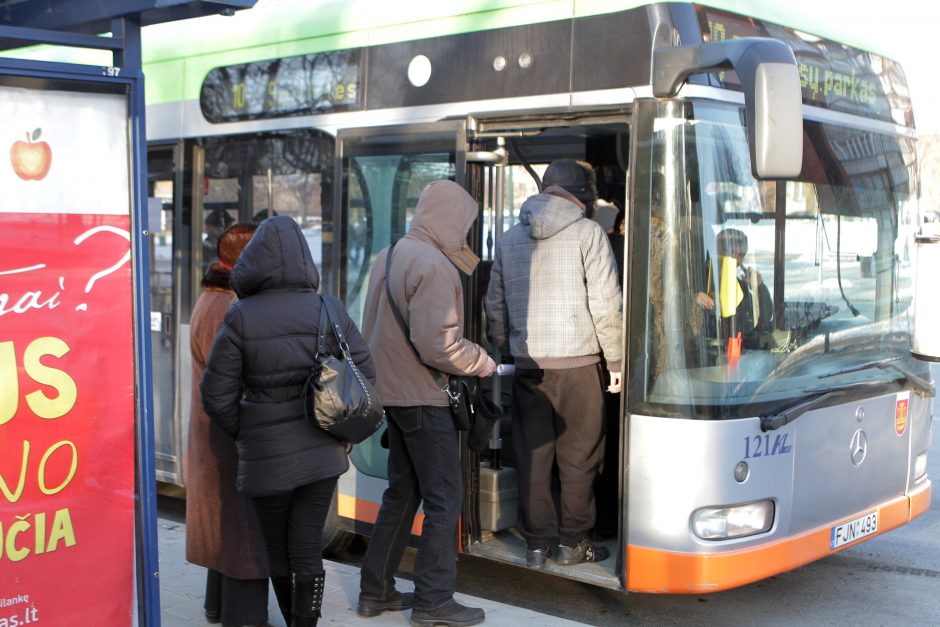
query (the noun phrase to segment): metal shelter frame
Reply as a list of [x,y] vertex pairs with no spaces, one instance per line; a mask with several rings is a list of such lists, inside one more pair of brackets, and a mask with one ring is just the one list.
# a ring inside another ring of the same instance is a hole
[[146,137],[144,82],[142,71],[141,28],[148,25],[215,14],[231,15],[237,10],[251,8],[258,0],[0,0],[0,52],[38,44],[111,51],[113,60],[111,66],[94,66],[0,57],[0,75],[55,81],[64,80],[85,83],[91,87],[108,85],[126,89],[129,101],[131,218],[131,252],[132,256],[136,406],[135,413],[135,550],[138,624],[152,626],[160,625],[159,573],[156,520],[157,509],[155,463],[153,402],[149,316],[150,307],[148,237]]

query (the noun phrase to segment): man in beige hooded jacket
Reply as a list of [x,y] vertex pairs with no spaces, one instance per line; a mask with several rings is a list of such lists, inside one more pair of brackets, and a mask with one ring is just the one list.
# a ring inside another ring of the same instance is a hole
[[[377,386],[388,416],[389,455],[388,466],[389,482],[361,570],[360,616],[374,616],[386,610],[402,610],[413,604],[412,625],[474,625],[484,620],[483,609],[466,607],[453,600],[456,578],[455,532],[463,497],[458,436],[450,411],[448,397],[427,367],[448,375],[491,376],[496,366],[484,348],[464,338],[463,297],[459,272],[471,275],[479,260],[466,244],[466,235],[479,214],[475,201],[462,187],[451,181],[430,182],[420,196],[410,230],[393,248],[389,277],[385,277],[388,248],[379,253],[371,270],[362,328],[377,371]],[[413,574],[415,589],[413,600],[395,590],[394,575],[409,540],[413,519],[422,501],[425,516]],[[413,350],[388,301],[386,283],[409,334]]]

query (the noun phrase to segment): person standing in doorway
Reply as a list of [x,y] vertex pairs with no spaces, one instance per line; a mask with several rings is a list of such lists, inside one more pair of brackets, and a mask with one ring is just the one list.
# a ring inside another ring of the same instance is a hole
[[[448,393],[440,388],[428,367],[447,375],[492,375],[496,366],[484,348],[464,338],[463,301],[460,273],[471,275],[479,260],[466,244],[466,236],[479,213],[475,201],[461,186],[449,180],[430,183],[421,193],[409,232],[392,247],[380,252],[372,266],[363,317],[363,332],[374,358],[378,374],[377,388],[389,418],[388,485],[361,570],[361,589],[357,612],[363,616],[376,616],[385,610],[402,610],[413,603],[412,625],[476,625],[486,618],[482,609],[463,606],[453,598],[456,582],[456,530],[463,497],[459,439],[449,405]],[[425,516],[413,574],[415,589],[413,599],[396,591],[394,576],[410,537],[414,516],[422,502]],[[393,257],[386,277],[387,256]],[[402,315],[399,323],[393,307]]]
[[[516,365],[512,391],[512,438],[518,466],[522,517],[521,531],[527,541],[527,566],[540,569],[551,555],[554,538],[560,540],[554,560],[561,565],[603,561],[609,557],[608,549],[591,543],[590,535],[595,523],[594,482],[604,457],[604,389],[619,393],[621,386],[622,329],[622,300],[613,250],[602,227],[585,217],[585,208],[593,205],[597,197],[590,165],[565,158],[551,163],[543,176],[543,192],[527,198],[520,211],[519,222],[503,234],[496,254],[487,295],[487,308],[491,337],[503,353],[511,355]],[[552,494],[552,467],[557,461],[560,483],[560,524]],[[604,365],[609,373],[609,385],[605,384]]]

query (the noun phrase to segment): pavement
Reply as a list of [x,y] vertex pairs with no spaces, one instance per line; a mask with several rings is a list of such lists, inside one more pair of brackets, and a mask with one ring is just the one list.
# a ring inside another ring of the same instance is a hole
[[[185,558],[185,524],[161,517],[157,519],[160,577],[161,623],[163,627],[191,627],[195,625],[207,627],[203,607],[205,584],[205,569],[187,562]],[[385,613],[375,618],[360,618],[355,611],[359,589],[359,568],[345,564],[324,560],[326,575],[325,592],[320,625],[354,625],[374,627],[397,627],[409,624],[410,611]],[[571,627],[584,624],[485,599],[457,593],[454,598],[467,605],[484,608],[486,614],[486,625]],[[287,627],[276,604],[273,590],[269,590],[269,623],[275,627]],[[397,589],[403,592],[413,591],[413,584],[409,579],[397,578]]]

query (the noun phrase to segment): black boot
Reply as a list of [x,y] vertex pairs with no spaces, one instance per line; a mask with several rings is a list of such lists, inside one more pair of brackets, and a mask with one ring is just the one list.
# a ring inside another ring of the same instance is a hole
[[290,626],[292,621],[291,606],[291,591],[292,587],[291,580],[291,576],[285,575],[283,576],[271,576],[271,581],[280,610],[285,620],[285,624]]
[[292,573],[292,603],[291,608],[292,618],[291,627],[316,627],[320,616],[324,592],[325,573],[309,574]]

